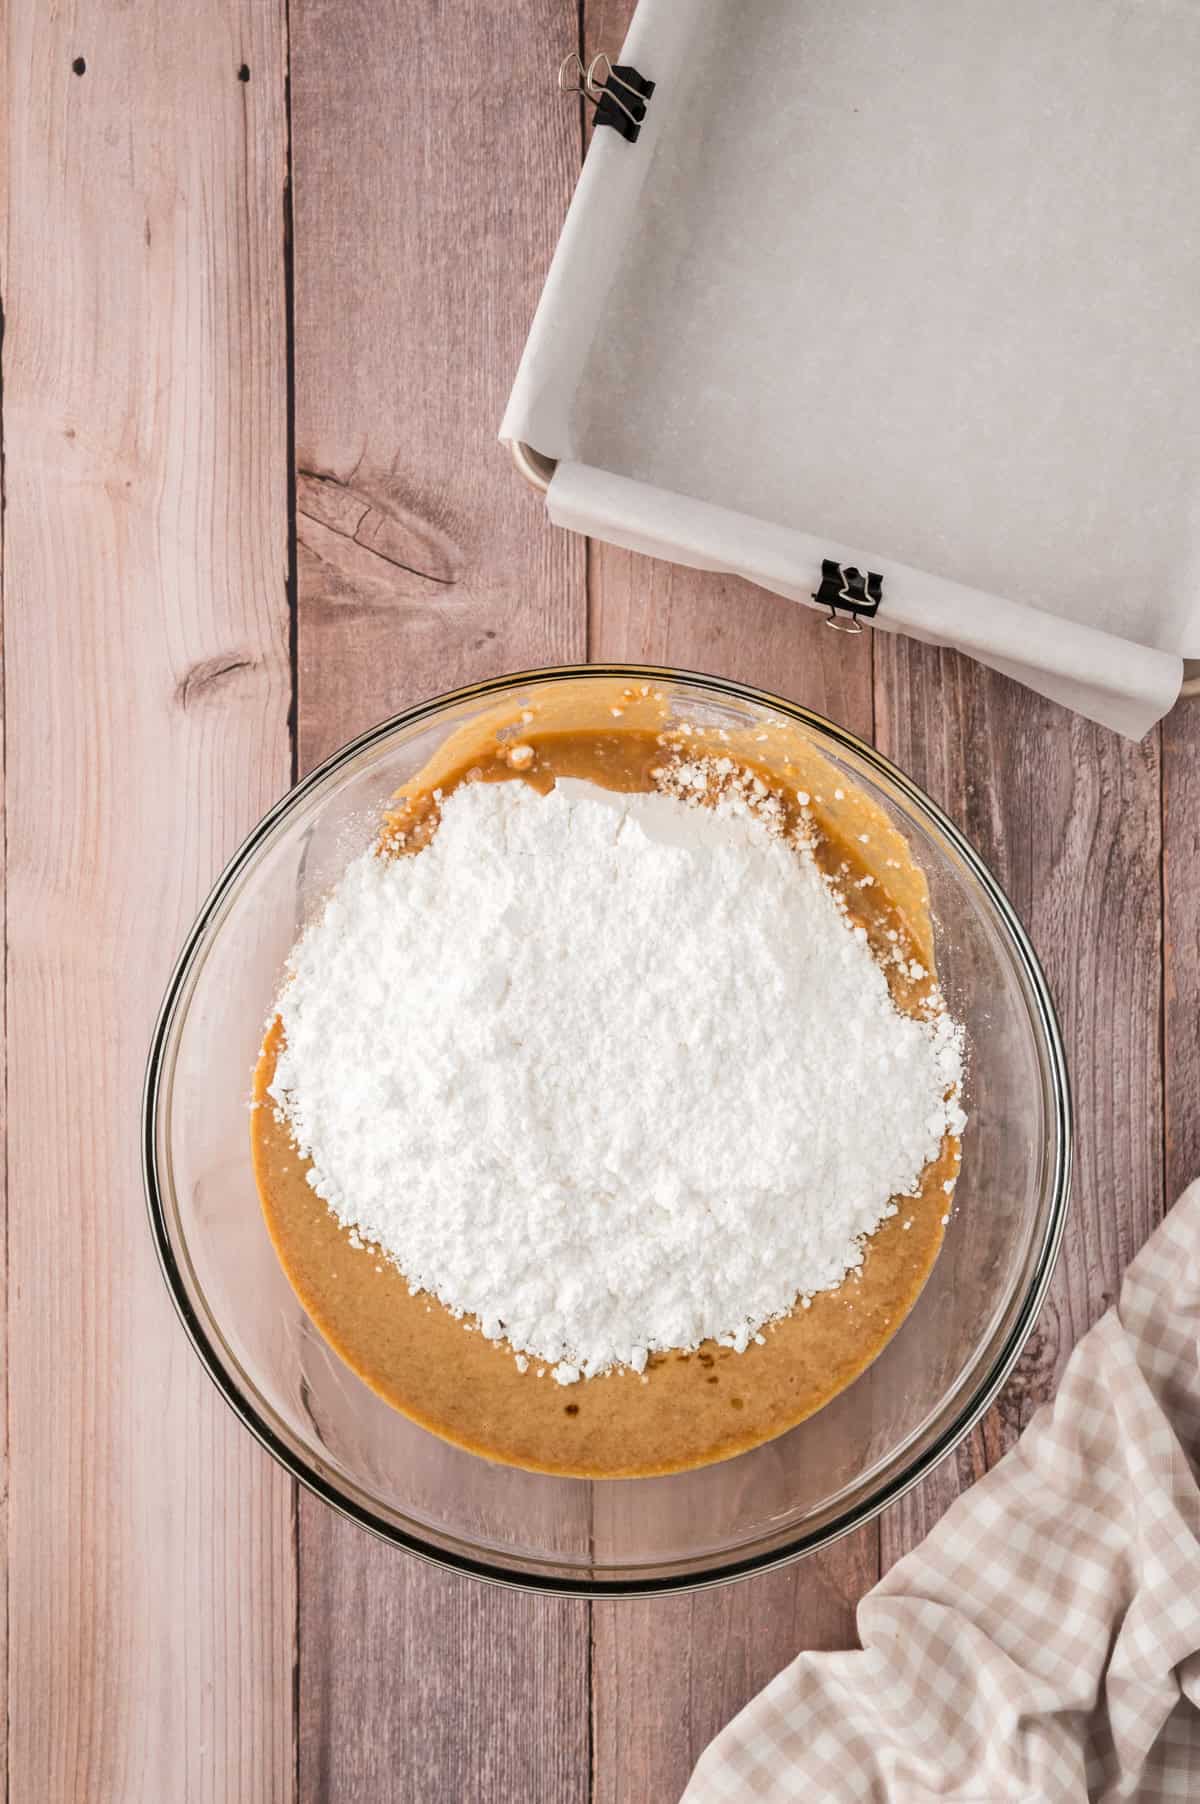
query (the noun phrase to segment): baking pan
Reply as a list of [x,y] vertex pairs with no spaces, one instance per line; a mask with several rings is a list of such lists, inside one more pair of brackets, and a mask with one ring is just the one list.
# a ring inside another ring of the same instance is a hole
[[959,648],[1121,732],[1140,737],[1197,678],[1200,649],[1200,124],[1200,9],[1162,0],[887,0],[747,0],[641,0],[622,51],[576,78],[595,103],[597,126],[528,341],[501,432],[557,523],[657,556],[746,576],[853,628],[865,622]]

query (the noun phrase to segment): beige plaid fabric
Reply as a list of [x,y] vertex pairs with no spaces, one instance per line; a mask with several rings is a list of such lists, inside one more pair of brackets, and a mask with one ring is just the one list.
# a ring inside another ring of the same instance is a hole
[[1040,1411],[1018,1444],[861,1603],[857,1619],[862,1651],[800,1655],[705,1751],[685,1795],[685,1804],[742,1804],[743,1800],[985,1804],[1200,1800],[1200,1182],[1187,1192],[1128,1270],[1118,1302],[1074,1350],[1054,1404]]

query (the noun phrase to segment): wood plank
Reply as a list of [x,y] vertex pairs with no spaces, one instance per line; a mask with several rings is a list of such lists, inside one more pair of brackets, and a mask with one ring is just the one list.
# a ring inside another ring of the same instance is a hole
[[[9,1443],[9,1364],[7,1344],[9,1278],[8,1241],[8,1058],[6,990],[7,957],[0,961],[0,1037],[0,1542],[6,1553],[0,1573],[0,1695],[9,1698],[8,1645],[9,1599],[8,1558],[8,1503],[10,1492]],[[4,640],[4,601],[5,567],[3,374],[0,362],[0,772],[4,771],[6,720]],[[0,779],[0,930],[5,948],[8,944],[7,839],[5,784]],[[6,206],[9,192],[9,148],[7,132],[0,133],[0,191]],[[5,1735],[0,1736],[0,1797],[10,1798],[7,1723]],[[7,31],[0,34],[0,93],[7,95]],[[5,284],[7,254],[0,261],[0,294]]]
[[281,203],[285,164],[282,0],[146,0],[138,7],[14,0],[8,11],[9,210],[5,349],[7,760],[10,902],[7,962],[10,1033],[22,1056],[9,1066],[11,1213],[9,1617],[15,1660],[7,1687],[12,1798],[83,1800],[285,1800],[292,1795],[291,1681],[294,1601],[291,1486],[221,1403],[177,1325],[156,1267],[141,1194],[136,1123],[149,1031],[177,945],[220,863],[288,779],[288,701],[285,299]]
[[381,1804],[394,1798],[486,1804],[577,1804],[588,1798],[587,1604],[505,1591],[434,1569],[368,1539],[307,1497],[302,1503],[300,1669],[300,1798]]
[[[669,1798],[679,1795],[701,1750],[730,1717],[802,1649],[853,1645],[856,1602],[878,1577],[878,1528],[873,1524],[827,1551],[789,1568],[729,1587],[677,1599],[597,1604],[593,1609],[593,1686],[594,1796],[597,1804],[622,1804],[629,1798]],[[870,638],[833,634],[815,613],[767,594],[744,581],[659,563],[597,542],[589,549],[589,656],[661,663],[732,677],[803,702],[869,739],[873,729]],[[584,0],[585,58],[603,49],[616,57],[633,8],[630,0]]]
[[858,1601],[878,1577],[878,1531],[874,1523],[824,1552],[763,1576],[677,1598],[597,1603],[593,1607],[594,1804],[624,1804],[631,1799],[675,1799],[680,1795],[704,1746],[801,1650],[854,1646],[853,1613]]
[[[826,1552],[772,1574],[691,1597],[593,1606],[594,1795],[597,1804],[678,1796],[706,1742],[801,1649],[852,1645],[856,1602],[878,1577],[878,1528],[872,1524]],[[594,542],[589,551],[589,656],[675,665],[739,679],[810,705],[869,739],[873,728],[870,639],[833,634],[815,613],[772,596],[738,579],[682,569]],[[585,58],[603,49],[616,56],[633,8],[628,0],[585,0]]]
[[[593,1606],[594,1793],[596,1804],[678,1797],[703,1747],[742,1705],[802,1649],[853,1645],[856,1602],[878,1577],[878,1528],[872,1524],[823,1553],[775,1573],[690,1597]],[[739,581],[659,563],[602,544],[590,549],[590,653],[594,659],[628,659],[682,666],[746,681],[811,705],[869,739],[872,728],[870,636],[854,639],[829,631],[818,615]]]
[[[396,0],[350,7],[328,0],[292,0],[299,591],[299,745],[305,768],[359,729],[415,699],[494,672],[583,657],[586,628],[583,545],[546,527],[537,500],[520,482],[495,438],[505,399],[579,165],[578,116],[552,93],[557,46],[576,40],[572,0],[409,7]],[[301,1503],[300,1798],[412,1798],[571,1804],[588,1796],[588,1607],[502,1592],[431,1569],[371,1540],[305,1497]]]
[[1163,782],[1165,1142],[1165,1203],[1168,1208],[1186,1185],[1200,1176],[1200,908],[1196,902],[1200,894],[1200,699],[1179,703],[1162,725]]
[[520,482],[496,436],[503,407],[579,166],[578,119],[553,91],[556,47],[576,39],[572,0],[521,0],[521,4],[344,5],[338,0],[297,0],[292,9],[293,156],[296,191],[296,410],[300,600],[300,751],[305,768],[358,730],[419,696],[490,674],[584,654],[583,546],[546,528],[537,498]]
[[1052,1394],[1070,1349],[1114,1297],[1122,1270],[1162,1213],[1160,770],[1157,735],[1137,746],[950,652],[939,651],[890,633],[875,634],[877,743],[941,803],[988,861],[1030,933],[1056,1000],[1067,1048],[1076,1109],[1076,1164],[1073,1204],[1064,1247],[1049,1297],[1014,1375],[971,1444],[883,1521],[882,1548],[885,1568],[920,1537],[968,1480],[1009,1447],[1038,1405]]

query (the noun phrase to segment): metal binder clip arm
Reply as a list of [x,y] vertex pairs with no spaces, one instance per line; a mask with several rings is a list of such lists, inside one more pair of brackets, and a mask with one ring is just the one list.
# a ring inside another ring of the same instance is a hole
[[874,572],[864,573],[852,566],[842,567],[836,560],[826,559],[822,561],[822,578],[819,589],[811,596],[816,603],[829,609],[826,625],[849,634],[862,633],[861,618],[874,619],[882,598],[882,576]]
[[[649,99],[656,85],[630,66],[614,65],[604,51],[596,54],[586,68],[578,52],[573,51],[563,59],[558,72],[559,91],[568,95],[582,95],[596,107],[595,125],[613,125],[627,141],[636,142]],[[617,90],[622,89],[626,99]]]
[[569,96],[585,93],[586,71],[581,58],[577,51],[572,51],[563,58],[559,68],[557,81],[560,93]]

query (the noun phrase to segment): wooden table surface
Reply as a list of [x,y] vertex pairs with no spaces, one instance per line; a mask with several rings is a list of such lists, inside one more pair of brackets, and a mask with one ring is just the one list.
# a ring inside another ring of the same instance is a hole
[[[705,1740],[798,1649],[849,1645],[858,1596],[1012,1440],[1172,1196],[1200,1167],[1196,1026],[1200,1004],[1200,703],[1134,746],[950,655],[884,634],[847,641],[810,613],[731,580],[661,566],[551,530],[494,435],[583,151],[581,112],[552,91],[563,52],[620,45],[628,0],[9,0],[6,43],[8,225],[3,274],[7,1217],[7,1774],[13,1801],[578,1804],[674,1800]],[[588,656],[676,663],[776,688],[872,738],[946,806],[988,858],[1034,936],[1061,1011],[1079,1109],[1075,1205],[1053,1291],[1012,1383],[970,1443],[882,1520],[802,1565],[692,1598],[589,1606],[496,1591],[421,1565],[342,1522],[277,1470],[219,1400],[172,1315],[147,1234],[138,1165],[140,1081],[152,1017],[186,925],[224,859],[288,782],[358,730],[418,698],[491,673]]]

